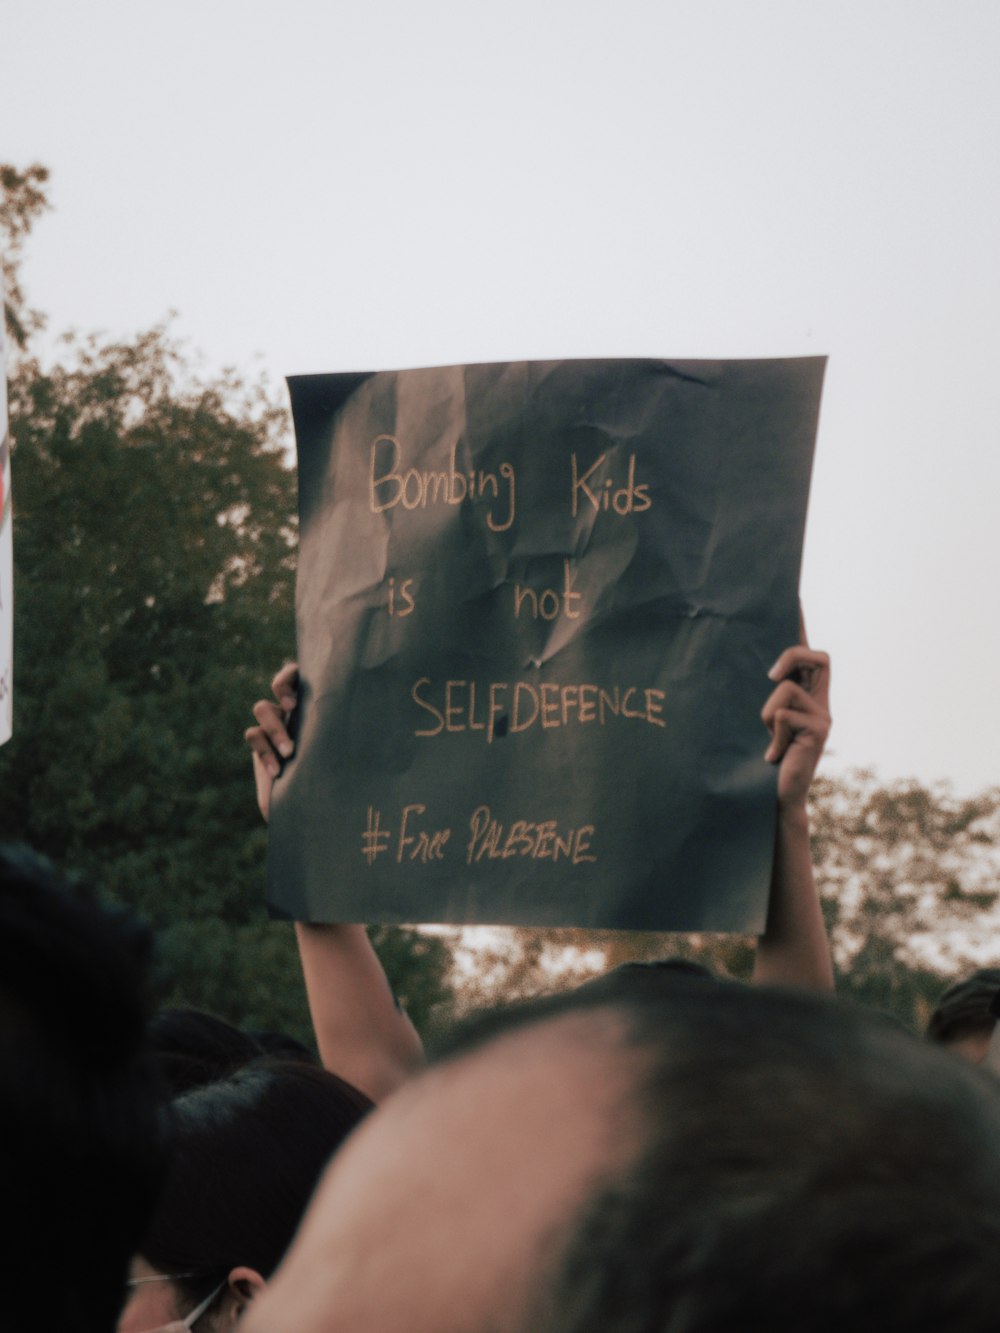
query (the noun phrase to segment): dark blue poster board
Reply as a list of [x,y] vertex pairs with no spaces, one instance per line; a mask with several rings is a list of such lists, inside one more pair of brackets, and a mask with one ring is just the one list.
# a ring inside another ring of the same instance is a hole
[[295,377],[289,380],[298,451],[301,531],[297,599],[300,699],[296,755],[277,782],[272,803],[268,900],[275,914],[322,921],[445,922],[756,932],[764,927],[774,831],[776,777],[762,757],[768,739],[758,715],[770,688],[766,670],[798,634],[797,592],[811,467],[825,358],[742,361],[605,360],[504,363],[386,372]]

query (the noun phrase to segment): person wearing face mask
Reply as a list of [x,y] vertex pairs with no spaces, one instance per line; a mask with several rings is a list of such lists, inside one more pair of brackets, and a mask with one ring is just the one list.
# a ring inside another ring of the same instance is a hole
[[147,1333],[188,1328],[210,1333],[232,1328],[263,1287],[287,1249],[326,1162],[372,1105],[364,1094],[323,1069],[305,1064],[264,1059],[245,1065],[227,1077],[187,1092],[171,1103],[172,1136],[165,1182],[152,1222],[132,1262],[127,1298],[117,1333]]

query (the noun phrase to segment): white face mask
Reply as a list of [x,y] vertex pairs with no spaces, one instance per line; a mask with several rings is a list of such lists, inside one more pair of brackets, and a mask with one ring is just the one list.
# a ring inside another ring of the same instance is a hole
[[223,1281],[183,1319],[167,1326],[168,1330],[190,1330],[194,1324],[208,1309],[226,1286],[226,1281]]
[[[145,1333],[181,1333],[185,1330],[191,1330],[196,1322],[208,1309],[227,1285],[225,1279],[184,1318],[151,1328]],[[172,1275],[157,1275],[146,1278],[133,1279],[131,1285],[138,1285],[147,1281],[173,1280]]]

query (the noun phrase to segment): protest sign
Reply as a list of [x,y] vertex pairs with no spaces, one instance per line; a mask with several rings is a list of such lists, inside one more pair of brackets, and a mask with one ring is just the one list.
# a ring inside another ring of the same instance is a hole
[[797,587],[824,358],[757,361],[600,360],[509,363],[290,378],[299,460],[300,528],[297,622],[301,682],[296,755],[276,785],[272,802],[268,900],[274,913],[315,920],[493,923],[651,929],[759,931],[764,924],[774,830],[776,778],[762,757],[768,739],[758,714],[771,687],[766,670],[798,634]]
[[[0,320],[0,745],[9,740],[12,734],[13,614],[13,572],[10,443],[8,424],[4,320]],[[2,282],[0,283],[0,308],[4,306]]]

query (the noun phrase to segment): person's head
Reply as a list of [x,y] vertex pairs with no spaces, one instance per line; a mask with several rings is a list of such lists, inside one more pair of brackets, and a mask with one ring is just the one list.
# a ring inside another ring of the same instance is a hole
[[5,1330],[69,1327],[82,1333],[111,1333],[122,1302],[128,1264],[150,1219],[161,1172],[161,1092],[142,1044],[150,1006],[149,978],[150,936],[131,917],[99,908],[85,887],[67,884],[47,862],[23,849],[0,848],[0,1203],[8,1225],[0,1253],[0,1322]]
[[969,977],[950,986],[943,993],[930,1017],[925,1034],[928,1040],[945,1046],[972,1063],[981,1063],[985,1057],[997,1021],[990,1007],[1000,994],[1000,968],[984,968],[973,972]]
[[141,1333],[189,1317],[199,1306],[206,1305],[196,1331],[229,1328],[273,1271],[288,1246],[329,1157],[372,1106],[367,1097],[335,1076],[312,1065],[264,1059],[244,1066],[223,1079],[191,1090],[172,1102],[172,1134],[166,1179],[151,1224],[136,1250],[129,1297],[119,1325],[120,1333]]
[[186,1008],[168,1008],[157,1011],[148,1027],[148,1043],[153,1057],[173,1097],[227,1076],[242,1065],[261,1057],[266,1052],[254,1035],[245,1033],[231,1023],[208,1012]]
[[245,1333],[488,1333],[733,1333],[737,1330],[894,1332],[904,1329],[978,1333],[997,1326],[996,1265],[1000,1249],[1000,1100],[994,1083],[877,1018],[826,1000],[660,972],[532,1006],[517,1016],[491,1019],[436,1066],[386,1101],[335,1159],[286,1261],[247,1321]]
[[158,1068],[172,1095],[176,1096],[227,1076],[243,1065],[265,1056],[314,1064],[318,1063],[312,1052],[298,1040],[284,1033],[271,1031],[244,1031],[227,1020],[206,1011],[181,1007],[160,1009],[153,1017],[148,1028],[148,1042]]

